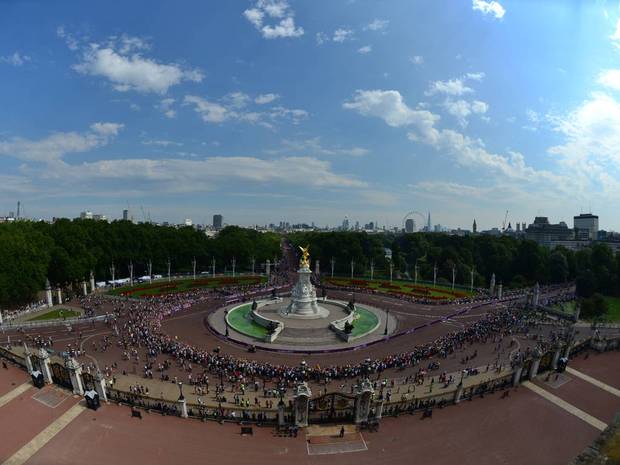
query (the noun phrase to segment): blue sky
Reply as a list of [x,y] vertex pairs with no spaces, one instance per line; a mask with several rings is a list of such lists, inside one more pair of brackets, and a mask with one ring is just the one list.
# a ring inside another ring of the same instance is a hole
[[509,220],[531,222],[536,214],[572,223],[572,215],[589,210],[599,214],[602,229],[620,229],[619,203],[620,195],[620,8],[618,2],[588,1],[461,0],[317,1],[253,0],[249,1],[137,2],[0,1],[0,214],[7,214],[21,200],[28,217],[76,216],[85,209],[117,218],[128,204],[138,220],[143,206],[154,220],[208,222],[214,213],[222,213],[228,223],[247,224],[287,221],[339,225],[346,214],[352,221],[399,225],[407,211],[431,211],[433,223],[470,228],[474,216],[481,229],[499,225],[509,209]]

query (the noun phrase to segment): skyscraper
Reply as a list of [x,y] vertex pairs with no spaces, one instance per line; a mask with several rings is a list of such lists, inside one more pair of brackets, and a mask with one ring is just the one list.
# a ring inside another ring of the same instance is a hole
[[577,230],[587,230],[587,235],[590,240],[596,240],[597,238],[599,227],[599,220],[598,216],[590,213],[585,214],[581,214],[577,216],[574,216],[574,228],[577,233]]
[[408,233],[413,233],[415,229],[415,223],[413,219],[410,218],[405,221],[405,232]]
[[431,222],[431,218],[430,211],[428,212],[427,227],[427,231],[430,232],[432,231]]
[[124,209],[123,212],[123,219],[124,221],[128,221],[129,219],[129,211],[128,209]]
[[477,232],[477,226],[476,221],[474,218],[472,230],[475,235]]
[[213,229],[218,230],[222,229],[223,220],[223,216],[220,214],[217,214],[213,215]]

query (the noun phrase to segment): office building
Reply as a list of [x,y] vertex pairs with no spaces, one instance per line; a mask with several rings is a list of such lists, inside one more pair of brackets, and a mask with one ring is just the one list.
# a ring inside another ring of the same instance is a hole
[[413,233],[415,230],[415,223],[413,219],[410,218],[405,221],[405,232],[408,233]]
[[220,214],[217,214],[213,215],[213,229],[218,230],[222,229],[223,221],[223,216]]
[[585,214],[581,214],[577,216],[574,216],[574,227],[576,236],[580,238],[586,238],[590,240],[597,240],[599,228],[599,220],[598,216],[590,213]]

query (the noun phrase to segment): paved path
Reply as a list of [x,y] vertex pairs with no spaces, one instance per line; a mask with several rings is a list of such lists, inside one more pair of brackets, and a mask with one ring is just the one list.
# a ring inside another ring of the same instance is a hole
[[540,387],[526,380],[522,385],[566,411],[579,418],[594,427],[602,431],[606,429],[608,425],[607,424],[578,408]]
[[26,382],[12,390],[6,394],[0,397],[0,408],[19,396],[21,394],[32,387],[32,383]]
[[581,372],[570,367],[567,367],[566,370],[567,372],[584,380],[620,398],[620,389],[617,389],[607,384],[600,381]]
[[49,425],[8,459],[1,465],[21,465],[25,463],[35,454],[49,442],[61,431],[68,425],[79,415],[86,409],[81,403],[76,404]]

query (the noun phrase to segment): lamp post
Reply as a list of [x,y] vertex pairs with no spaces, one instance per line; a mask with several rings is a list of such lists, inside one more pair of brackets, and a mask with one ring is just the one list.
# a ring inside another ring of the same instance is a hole
[[392,283],[393,277],[393,266],[394,268],[393,262],[390,261],[389,267],[390,273],[390,283]]
[[388,333],[388,329],[389,313],[389,309],[386,309],[386,322],[384,331],[384,335],[387,335]]
[[414,270],[414,284],[417,285],[418,275],[418,260],[417,258],[415,263]]
[[331,276],[333,279],[334,275],[335,261],[335,259],[333,256],[330,261],[331,263]]
[[167,261],[168,278],[168,282],[172,281],[171,280],[171,262],[169,257]]
[[252,274],[254,277],[255,273],[255,257],[252,256],[251,260],[252,270]]
[[435,264],[434,264],[433,275],[433,287],[436,287],[437,268],[436,262]]
[[196,280],[196,259],[194,256],[192,260],[193,275],[193,279]]
[[370,276],[371,282],[374,278],[374,259],[371,259],[370,266],[371,275]]
[[133,286],[133,264],[131,260],[129,264],[129,265],[130,281],[130,286]]
[[351,260],[351,279],[353,279],[354,272],[354,268],[355,264],[354,260]]
[[148,266],[149,282],[152,282],[152,261],[150,260],[149,259]]
[[114,289],[115,287],[115,266],[113,262],[110,269],[112,278],[112,285]]
[[455,284],[455,280],[456,270],[454,265],[453,264],[452,271],[452,290],[454,290]]
[[182,388],[183,384],[180,380],[178,383],[179,391],[180,391],[179,400],[181,401],[185,399],[183,393]]
[[472,266],[471,273],[470,271],[471,277],[470,288],[470,292],[473,292],[474,282],[475,267]]
[[235,273],[236,259],[234,256],[232,259],[232,275],[233,279],[235,277]]
[[213,257],[212,260],[212,277],[215,277],[215,257]]

